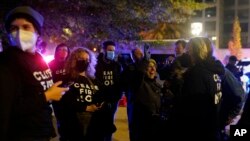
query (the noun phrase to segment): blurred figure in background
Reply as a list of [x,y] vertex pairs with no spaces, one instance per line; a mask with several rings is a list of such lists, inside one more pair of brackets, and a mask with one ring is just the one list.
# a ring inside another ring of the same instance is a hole
[[120,83],[120,77],[122,70],[122,66],[116,61],[115,60],[115,52],[116,46],[114,42],[112,41],[106,41],[104,42],[103,43],[103,47],[104,53],[99,54],[98,59],[98,61],[96,67],[96,71],[95,75],[97,80],[99,80],[102,84],[103,92],[105,95],[105,103],[103,106],[103,113],[102,117],[106,120],[104,120],[106,124],[102,125],[108,128],[104,131],[107,133],[103,137],[105,141],[111,141],[112,139],[112,135],[116,130],[116,128],[114,124],[114,116],[116,112],[119,100],[120,100],[122,95]]
[[173,74],[177,66],[177,69],[182,68],[182,70],[186,70],[191,64],[190,56],[186,53],[185,54],[185,50],[186,44],[187,44],[185,40],[177,40],[175,44],[175,57],[170,56],[166,59],[167,61],[166,65],[159,71],[161,81],[162,80],[168,80],[172,79]]
[[185,53],[185,49],[186,45],[187,44],[185,40],[178,40],[177,42],[176,40],[175,47],[175,56],[177,57],[181,56]]
[[187,52],[186,54],[186,50],[185,48],[187,44],[185,40],[179,40],[174,44],[176,45],[175,50],[176,56],[175,63],[176,61],[180,62],[181,66],[185,68],[188,68],[190,65],[191,64],[190,57],[188,54]]
[[57,46],[55,50],[54,57],[54,59],[52,61],[48,63],[49,66],[52,71],[53,80],[56,81],[63,80],[65,75],[66,75],[65,67],[65,63],[70,54],[70,50],[68,46],[66,44],[62,43],[58,45]]
[[243,68],[237,68],[236,64],[237,62],[238,61],[236,56],[230,56],[229,59],[228,64],[226,66],[227,69],[232,72],[237,79],[241,82],[241,78],[240,78],[243,74]]
[[147,67],[150,54],[149,53],[149,47],[150,46],[146,45],[144,47],[144,53],[141,48],[136,48],[131,51],[131,57],[133,61],[132,63],[128,65],[128,66],[122,73],[121,82],[122,88],[125,93],[127,100],[127,115],[128,119],[129,133],[130,139],[131,141],[135,141],[135,132],[132,127],[133,126],[133,114],[135,94],[138,85],[133,85],[137,82],[133,81],[137,78],[138,78],[138,73],[145,71],[146,66]]
[[[66,73],[65,66],[66,60],[70,54],[70,50],[68,46],[66,44],[62,43],[58,45],[57,46],[55,50],[54,58],[55,59],[48,63],[48,64],[52,72],[53,81],[55,82],[59,81],[63,81],[65,78]],[[62,128],[60,123],[63,122],[62,119],[62,112],[61,102],[59,101],[53,101],[52,104],[55,115],[57,121],[57,125],[59,136],[60,134],[59,140],[62,141],[67,141],[66,137],[64,137],[66,131],[67,130]]]

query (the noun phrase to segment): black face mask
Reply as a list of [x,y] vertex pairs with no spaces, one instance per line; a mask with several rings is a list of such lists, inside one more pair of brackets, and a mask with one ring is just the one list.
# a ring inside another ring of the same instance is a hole
[[90,63],[84,60],[78,60],[76,63],[76,67],[79,72],[83,72],[87,70],[89,64]]

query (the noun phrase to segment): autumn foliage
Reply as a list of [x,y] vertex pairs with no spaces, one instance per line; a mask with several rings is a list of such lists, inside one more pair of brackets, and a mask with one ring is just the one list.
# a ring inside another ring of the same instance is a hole
[[241,50],[242,46],[241,41],[241,29],[238,17],[236,16],[233,23],[232,35],[232,39],[230,40],[228,44],[228,48],[230,52],[230,55],[232,55],[236,56],[238,60],[240,60],[242,56],[242,52]]
[[[45,21],[43,32],[44,32],[43,36],[47,41],[55,43],[66,42],[73,46],[80,46],[87,42],[100,42],[107,39],[127,41],[130,41],[146,39],[169,39],[178,38],[184,35],[185,31],[183,29],[185,24],[194,13],[193,10],[201,10],[212,6],[207,4],[195,2],[195,0],[16,0],[13,2],[15,0],[9,0],[9,2],[5,2],[3,6],[8,5],[13,7],[19,5],[29,5],[36,9],[44,15]],[[0,10],[0,13],[7,9]]]

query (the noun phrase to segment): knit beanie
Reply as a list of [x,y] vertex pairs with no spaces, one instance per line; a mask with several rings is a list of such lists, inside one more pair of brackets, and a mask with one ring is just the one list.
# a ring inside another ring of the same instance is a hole
[[9,34],[10,32],[10,26],[13,21],[18,18],[23,18],[32,23],[35,28],[40,35],[41,35],[41,29],[43,25],[44,19],[42,15],[41,14],[30,7],[28,6],[19,6],[10,11],[7,15],[5,19],[5,28]]

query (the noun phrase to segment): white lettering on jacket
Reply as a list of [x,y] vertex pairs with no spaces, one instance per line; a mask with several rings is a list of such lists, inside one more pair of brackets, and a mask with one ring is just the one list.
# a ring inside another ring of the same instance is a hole
[[44,71],[37,71],[33,72],[33,75],[37,81],[39,81],[41,85],[42,85],[44,90],[46,90],[52,86],[53,85],[52,74],[50,69],[48,69]]

